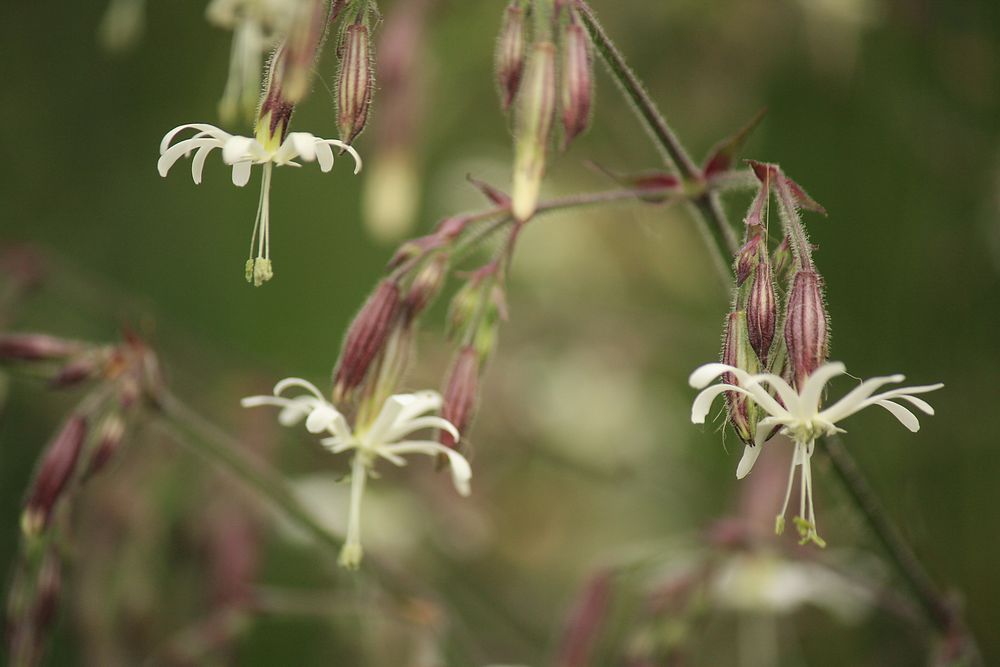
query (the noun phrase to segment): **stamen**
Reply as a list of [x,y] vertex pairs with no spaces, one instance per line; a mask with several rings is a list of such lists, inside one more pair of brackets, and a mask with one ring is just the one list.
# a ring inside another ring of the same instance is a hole
[[341,550],[338,561],[340,565],[348,569],[357,569],[360,565],[363,555],[363,551],[360,541],[360,506],[368,470],[365,455],[358,451],[352,460],[351,485],[351,493],[347,533],[345,543]]

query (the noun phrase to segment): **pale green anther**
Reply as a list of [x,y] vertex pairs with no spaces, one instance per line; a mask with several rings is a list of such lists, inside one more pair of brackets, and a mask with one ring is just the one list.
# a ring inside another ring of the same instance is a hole
[[258,257],[257,258],[248,260],[245,266],[245,273],[247,282],[252,282],[255,287],[259,287],[264,283],[270,280],[273,276],[272,264],[270,259]]
[[826,548],[826,542],[819,536],[813,523],[797,515],[793,520],[800,536],[799,544],[804,545],[810,542],[814,543],[821,548]]
[[775,521],[775,534],[779,536],[783,534],[785,527],[785,517],[782,515],[777,515]]

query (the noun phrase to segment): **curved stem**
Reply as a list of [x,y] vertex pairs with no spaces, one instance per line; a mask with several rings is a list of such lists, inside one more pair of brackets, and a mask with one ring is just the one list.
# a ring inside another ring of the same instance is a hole
[[[983,664],[974,638],[965,626],[960,614],[934,584],[912,549],[882,507],[877,496],[849,453],[837,439],[827,438],[824,447],[851,498],[887,551],[893,564],[907,582],[933,625],[949,639],[956,639],[963,645],[959,647],[972,664]],[[584,0],[576,0],[581,16],[600,54],[612,75],[661,149],[687,181],[701,180],[701,174],[642,86]],[[716,193],[708,190],[693,201],[704,230],[713,241],[708,244],[715,257],[716,263],[725,266],[738,249],[738,243]],[[812,265],[807,238],[798,238],[802,262]],[[787,189],[779,193],[787,204],[794,204]],[[707,222],[713,223],[710,231]]]
[[[607,34],[591,9],[583,0],[578,0],[578,7],[583,21],[600,55],[607,66],[610,73],[655,141],[667,163],[675,167],[686,182],[703,184],[702,171],[691,158],[615,45]],[[717,195],[708,189],[693,199],[696,221],[704,238],[716,248],[718,255],[713,257],[713,262],[728,290],[731,280],[730,258],[735,255],[739,247],[735,233],[728,221]]]
[[965,626],[959,612],[935,584],[913,550],[889,516],[871,485],[838,436],[825,438],[823,448],[854,503],[888,554],[890,559],[909,587],[933,626],[946,637],[954,638],[963,643],[961,655],[966,657],[975,665],[981,664],[982,660],[974,637]]
[[165,392],[157,398],[156,405],[165,424],[180,444],[187,446],[230,474],[265,498],[295,524],[308,533],[321,545],[334,550],[340,550],[343,541],[323,527],[295,497],[284,478],[261,461],[253,458],[242,451],[238,441],[207,420],[169,392]]

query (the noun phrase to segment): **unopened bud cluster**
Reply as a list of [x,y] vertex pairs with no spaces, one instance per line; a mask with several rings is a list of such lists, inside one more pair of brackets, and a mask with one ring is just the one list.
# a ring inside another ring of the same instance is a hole
[[[811,255],[798,252],[792,237],[805,238],[796,209],[805,200],[818,207],[775,166],[753,163],[753,167],[762,183],[745,217],[746,234],[733,266],[736,289],[732,309],[726,322],[722,361],[751,373],[768,372],[785,377],[793,386],[800,387],[803,380],[825,362],[828,352],[828,319],[822,293],[822,280],[811,261]],[[758,416],[754,403],[738,392],[726,392],[729,420],[739,438],[749,445],[755,445]],[[773,250],[769,250],[768,215],[772,192],[775,192],[785,232]],[[782,198],[782,192],[804,197],[793,204]],[[724,382],[739,385],[736,377],[728,373]]]
[[496,49],[496,76],[503,110],[514,107],[514,162],[512,182],[511,211],[518,221],[528,220],[535,213],[553,127],[558,110],[562,121],[562,143],[564,148],[589,125],[593,89],[592,45],[573,2],[561,3],[553,16],[536,19],[534,29],[529,30],[527,16],[531,11],[537,14],[549,11],[544,2],[534,5],[523,0],[512,0],[505,10]]
[[157,400],[161,383],[155,356],[142,340],[130,334],[118,346],[95,345],[38,334],[10,334],[0,337],[0,363],[32,364],[42,375],[48,375],[51,388],[88,385],[92,387],[52,438],[41,457],[27,494],[21,524],[26,536],[35,537],[47,530],[61,504],[75,485],[104,468],[118,453],[127,430],[128,419],[139,407],[137,398],[143,396],[152,401]]

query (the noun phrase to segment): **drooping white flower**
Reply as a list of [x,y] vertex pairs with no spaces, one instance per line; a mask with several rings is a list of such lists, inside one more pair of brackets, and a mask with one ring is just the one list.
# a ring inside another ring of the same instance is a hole
[[[434,457],[445,455],[449,463],[455,488],[463,497],[470,494],[471,466],[462,454],[435,441],[424,439],[410,439],[414,433],[428,429],[439,429],[452,433],[456,442],[460,439],[457,429],[445,419],[427,413],[441,409],[442,397],[433,391],[391,395],[374,418],[352,430],[344,416],[322,394],[311,382],[298,378],[287,378],[276,384],[272,396],[254,396],[241,399],[242,407],[275,406],[282,408],[277,420],[283,425],[292,426],[304,420],[308,432],[316,434],[327,434],[319,441],[334,454],[353,450],[351,489],[347,535],[339,560],[344,567],[353,569],[359,566],[363,553],[360,541],[360,507],[366,481],[378,458],[384,459],[398,466],[406,465],[405,455],[422,454]],[[283,395],[291,388],[303,389],[307,392],[290,398]]]
[[[747,445],[737,470],[737,477],[741,479],[750,472],[769,433],[776,427],[795,442],[795,447],[783,509],[777,518],[776,529],[781,533],[796,469],[801,466],[800,507],[795,521],[804,542],[813,541],[823,547],[824,543],[817,533],[812,494],[811,458],[816,438],[844,432],[837,423],[873,404],[887,410],[912,432],[919,430],[919,421],[912,411],[897,401],[904,401],[928,415],[934,415],[933,407],[915,395],[941,389],[941,383],[896,389],[875,394],[885,384],[903,382],[904,375],[876,377],[864,381],[839,400],[825,409],[821,409],[822,395],[826,382],[847,372],[843,363],[825,363],[803,382],[801,391],[797,392],[781,377],[768,373],[752,375],[741,369],[721,363],[710,363],[697,368],[690,376],[689,383],[693,388],[702,389],[693,402],[691,418],[693,423],[703,424],[715,398],[730,390],[745,395],[768,414],[757,426],[753,445]],[[731,373],[739,384],[720,383],[707,387],[712,381],[724,373]]]
[[[316,161],[324,173],[332,169],[334,162],[333,146],[346,151],[355,159],[355,175],[362,169],[361,157],[352,147],[338,140],[319,138],[307,132],[291,132],[279,143],[277,135],[265,130],[267,123],[259,123],[258,138],[233,135],[207,123],[194,123],[177,126],[162,138],[157,169],[164,178],[177,160],[194,152],[191,171],[194,184],[200,184],[204,165],[209,154],[216,149],[221,149],[223,162],[232,166],[232,182],[239,187],[245,186],[249,180],[251,167],[256,164],[263,165],[260,197],[251,241],[250,254],[246,267],[247,279],[258,286],[272,277],[269,232],[269,198],[272,166],[301,166],[296,160],[309,162]],[[172,144],[173,140],[185,130],[194,130],[194,134]],[[257,254],[254,258],[255,241],[257,245]]]

